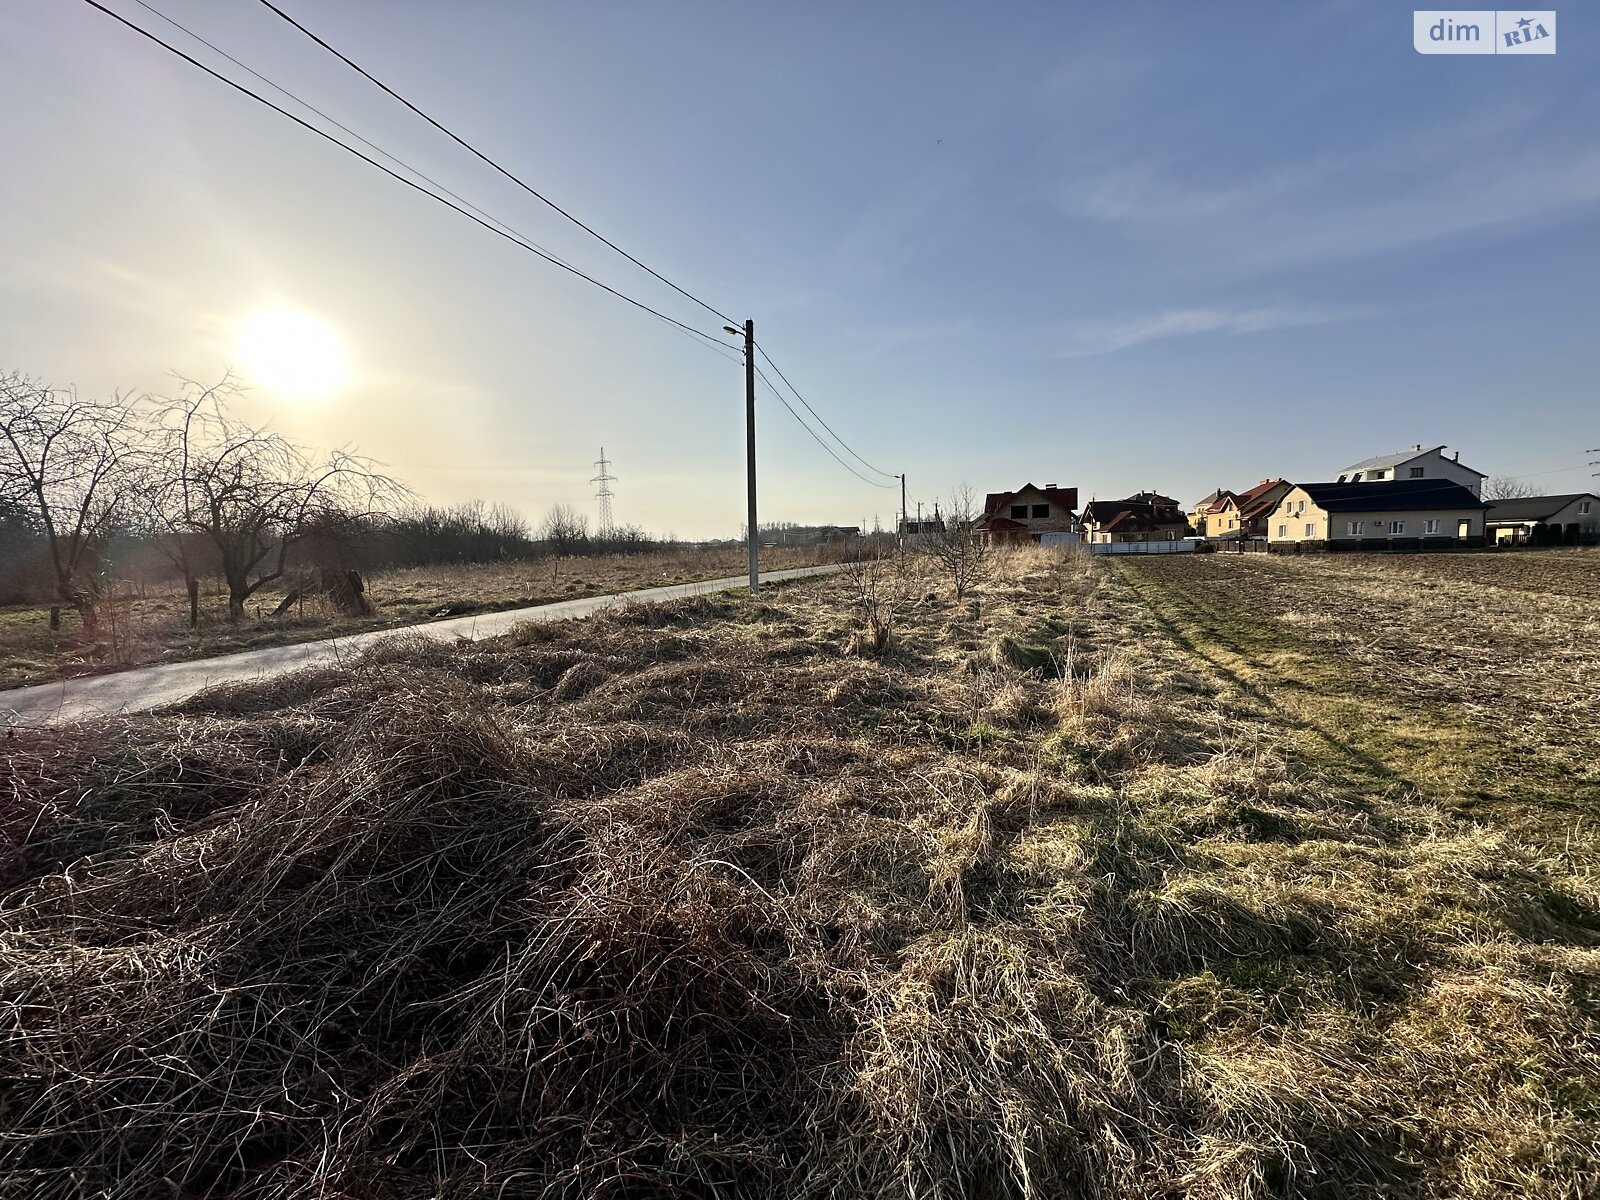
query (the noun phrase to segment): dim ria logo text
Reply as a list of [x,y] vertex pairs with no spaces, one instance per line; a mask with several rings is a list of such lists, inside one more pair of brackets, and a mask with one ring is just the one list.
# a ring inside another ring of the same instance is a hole
[[1414,45],[1417,52],[1423,54],[1554,54],[1556,50],[1556,11],[1550,10],[1414,10]]

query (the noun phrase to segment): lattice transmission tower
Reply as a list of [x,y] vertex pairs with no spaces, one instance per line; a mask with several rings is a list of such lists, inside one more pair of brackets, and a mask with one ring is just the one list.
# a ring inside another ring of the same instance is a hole
[[616,477],[609,474],[608,469],[611,464],[606,455],[602,445],[600,458],[595,464],[599,469],[599,474],[590,481],[598,485],[596,496],[598,503],[598,531],[601,536],[609,535],[613,530],[612,500],[614,496],[609,484],[616,482]]

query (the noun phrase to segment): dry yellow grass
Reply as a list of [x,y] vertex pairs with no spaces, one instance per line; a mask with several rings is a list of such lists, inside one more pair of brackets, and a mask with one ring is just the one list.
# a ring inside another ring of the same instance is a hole
[[[0,924],[0,1191],[21,1195],[1153,1197],[1583,1197],[1600,1163],[1600,906],[1590,853],[1525,837],[1517,821],[1462,821],[1450,778],[1419,787],[1376,758],[1337,753],[1272,695],[1273,681],[1207,643],[1149,575],[1032,552],[1010,556],[977,595],[960,603],[922,563],[888,564],[878,586],[896,614],[887,639],[860,636],[867,606],[849,578],[616,614],[473,646],[394,645],[353,667],[213,693],[172,714],[14,737],[0,782],[14,844]],[[1304,698],[1341,678],[1313,646],[1262,640],[1243,649],[1311,663],[1291,679]],[[1209,566],[1182,586],[1206,596]]]
[[[102,628],[98,638],[86,641],[76,617],[66,609],[61,631],[50,631],[47,605],[0,607],[0,691],[67,676],[113,671],[155,662],[205,657],[263,646],[289,644],[374,629],[400,627],[434,619],[741,574],[747,562],[743,548],[712,550],[673,550],[634,555],[567,556],[527,562],[447,565],[373,572],[367,579],[367,597],[375,611],[368,617],[347,616],[317,598],[306,599],[280,618],[270,615],[284,595],[279,588],[264,589],[251,604],[249,620],[236,625],[226,622],[226,594],[210,586],[204,595],[200,628],[189,629],[187,601],[180,583],[120,583],[102,607]],[[837,547],[767,548],[761,551],[763,572],[836,561]]]

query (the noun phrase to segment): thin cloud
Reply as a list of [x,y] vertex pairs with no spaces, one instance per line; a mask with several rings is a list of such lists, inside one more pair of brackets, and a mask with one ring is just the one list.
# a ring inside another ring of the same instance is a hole
[[1111,353],[1154,341],[1211,334],[1237,335],[1326,324],[1370,315],[1370,310],[1351,307],[1269,305],[1250,308],[1203,307],[1170,310],[1116,321],[1092,321],[1070,326],[1058,334],[1052,356],[1065,359]]

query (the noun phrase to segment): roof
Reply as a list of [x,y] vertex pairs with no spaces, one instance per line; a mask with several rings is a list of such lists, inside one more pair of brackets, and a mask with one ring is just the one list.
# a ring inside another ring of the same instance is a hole
[[1401,480],[1348,483],[1311,483],[1298,485],[1317,506],[1328,512],[1399,511],[1425,511],[1469,509],[1480,510],[1490,507],[1460,483],[1436,479]]
[[1600,496],[1590,493],[1570,494],[1490,501],[1490,511],[1485,518],[1489,523],[1540,521],[1554,514],[1575,501],[1583,499],[1600,500]]
[[[1411,449],[1374,457],[1364,460],[1344,469],[1340,474],[1349,475],[1370,470],[1386,469],[1399,466],[1420,457],[1438,452],[1442,453],[1446,445],[1442,444],[1436,446]],[[1455,465],[1475,475],[1484,476],[1485,474],[1467,466],[1456,460],[1449,460]]]
[[1120,500],[1093,500],[1083,509],[1082,520],[1086,523],[1096,523],[1107,529],[1151,529],[1169,525],[1187,524],[1185,516],[1175,503],[1160,497],[1165,502],[1154,506],[1149,500],[1136,497]]
[[999,516],[990,515],[982,523],[984,528],[991,532],[1002,531],[1026,531],[1030,528],[1022,522]]
[[1063,488],[1052,485],[1038,487],[1030,482],[1011,492],[987,493],[983,512],[986,516],[998,513],[1012,502],[1013,498],[1022,492],[1031,490],[1044,495],[1052,504],[1056,504],[1070,511],[1076,509],[1078,488],[1074,487]]
[[1234,493],[1226,489],[1219,488],[1198,501],[1194,507],[1196,513],[1202,512],[1214,505],[1219,505],[1228,498],[1233,498]]
[[1289,486],[1285,480],[1275,478],[1262,481],[1236,497],[1236,503],[1242,519],[1251,520],[1269,513],[1276,505],[1278,499],[1271,494],[1277,489]]

